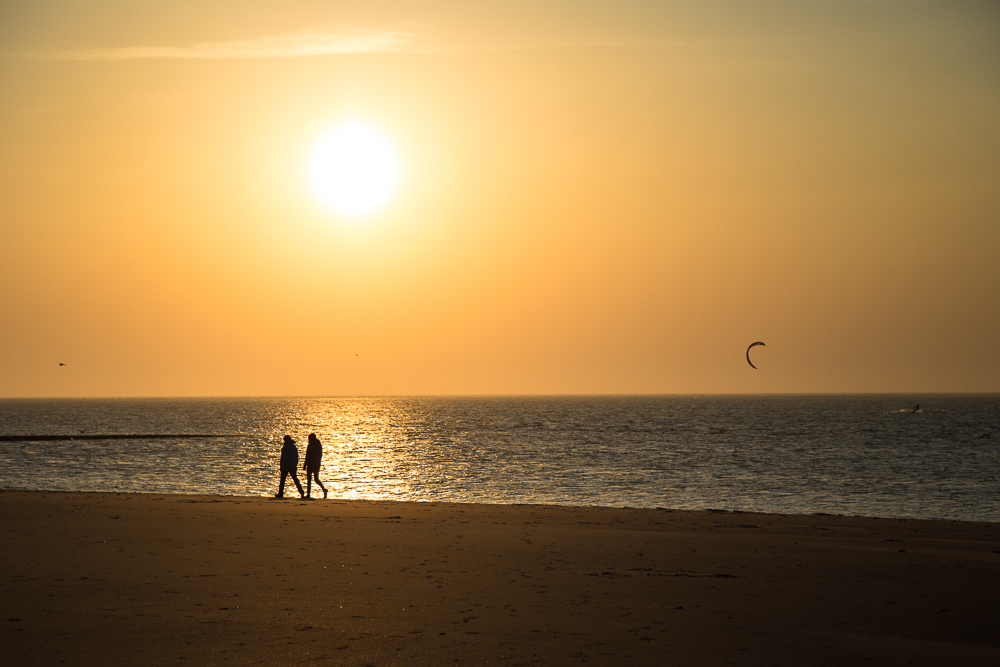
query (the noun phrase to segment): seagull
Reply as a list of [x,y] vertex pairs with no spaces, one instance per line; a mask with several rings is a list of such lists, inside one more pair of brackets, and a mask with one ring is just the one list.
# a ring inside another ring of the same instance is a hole
[[66,366],[66,364],[61,362],[59,362],[59,366]]

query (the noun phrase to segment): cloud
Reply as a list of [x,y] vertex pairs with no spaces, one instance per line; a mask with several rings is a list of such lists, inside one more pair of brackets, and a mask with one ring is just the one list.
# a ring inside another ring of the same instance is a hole
[[51,60],[116,61],[150,59],[222,59],[287,58],[360,53],[425,53],[442,51],[441,47],[435,47],[425,35],[427,29],[415,24],[401,24],[391,28],[335,24],[323,24],[299,32],[228,42],[210,42],[180,47],[147,46],[30,53],[24,56],[40,59]]
[[563,39],[515,40],[461,44],[444,42],[430,25],[416,22],[406,22],[387,27],[362,26],[345,24],[323,24],[292,33],[259,37],[254,39],[222,42],[209,42],[180,47],[144,46],[22,53],[21,57],[44,60],[83,61],[114,61],[164,59],[235,59],[290,58],[369,53],[424,54],[452,54],[582,47],[642,48],[701,46],[695,43],[678,43],[666,44],[624,37],[594,36]]

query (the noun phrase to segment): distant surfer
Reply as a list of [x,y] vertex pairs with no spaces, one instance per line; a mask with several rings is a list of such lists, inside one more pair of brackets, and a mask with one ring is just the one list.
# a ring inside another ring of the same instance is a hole
[[328,496],[327,490],[320,480],[319,473],[321,465],[322,451],[322,446],[315,433],[311,433],[308,437],[308,443],[305,457],[304,466],[307,481],[305,498],[311,498],[311,482],[314,478],[316,483],[323,492],[325,500]]
[[280,470],[281,474],[279,488],[276,498],[283,498],[283,494],[286,478],[290,474],[299,492],[301,497],[305,497],[303,490],[296,471],[299,459],[298,452],[295,442],[289,435],[284,435],[284,443],[281,451],[280,466]]
[[919,412],[921,411],[920,406],[918,403],[914,408],[913,411],[914,413]]

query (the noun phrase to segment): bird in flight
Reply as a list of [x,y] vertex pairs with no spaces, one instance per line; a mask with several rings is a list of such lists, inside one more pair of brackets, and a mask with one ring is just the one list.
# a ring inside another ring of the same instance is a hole
[[61,362],[59,362],[59,366],[66,366],[66,364]]

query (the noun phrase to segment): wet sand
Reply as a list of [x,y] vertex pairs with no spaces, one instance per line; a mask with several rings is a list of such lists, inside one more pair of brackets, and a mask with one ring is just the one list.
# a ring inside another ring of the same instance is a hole
[[6,664],[59,665],[511,665],[1000,665],[1000,528],[999,524],[716,512],[360,501],[2,491],[0,630]]

